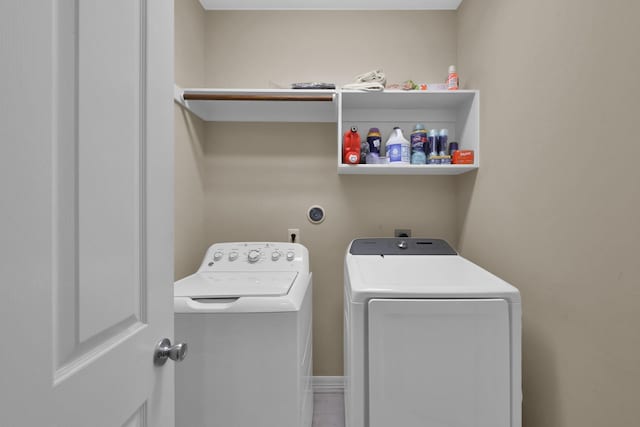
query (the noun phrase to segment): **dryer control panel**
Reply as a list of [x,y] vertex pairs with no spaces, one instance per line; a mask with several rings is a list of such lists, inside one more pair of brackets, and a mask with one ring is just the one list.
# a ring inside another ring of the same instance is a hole
[[446,241],[439,239],[411,238],[371,238],[367,239],[356,239],[352,241],[348,252],[353,255],[445,255],[457,255],[457,253]]
[[199,272],[208,271],[308,271],[308,250],[300,244],[279,242],[233,242],[231,243],[218,243],[210,246],[200,267]]

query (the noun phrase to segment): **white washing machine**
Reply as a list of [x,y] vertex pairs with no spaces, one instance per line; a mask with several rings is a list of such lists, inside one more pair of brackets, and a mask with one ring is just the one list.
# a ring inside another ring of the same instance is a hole
[[297,243],[215,243],[207,251],[201,266],[196,273],[176,282],[174,289],[175,339],[189,344],[189,357],[176,367],[176,427],[311,427],[313,400],[311,385],[312,371],[312,283],[307,248]]
[[521,427],[521,308],[519,290],[460,256],[444,240],[380,238],[354,240],[348,248],[345,263],[345,414],[347,427]]

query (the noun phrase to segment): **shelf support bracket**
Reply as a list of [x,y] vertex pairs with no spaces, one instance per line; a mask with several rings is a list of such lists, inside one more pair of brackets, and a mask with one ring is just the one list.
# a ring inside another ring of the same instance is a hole
[[181,105],[183,107],[187,108],[184,98],[184,90],[180,87],[178,85],[174,84],[174,101]]

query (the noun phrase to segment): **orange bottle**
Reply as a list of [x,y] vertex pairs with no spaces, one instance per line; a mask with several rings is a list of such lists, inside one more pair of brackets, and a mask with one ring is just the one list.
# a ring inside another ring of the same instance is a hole
[[343,163],[348,164],[359,164],[360,162],[361,140],[358,131],[357,127],[353,126],[349,131],[345,132],[343,140]]
[[459,86],[459,78],[454,65],[450,65],[448,73],[449,72],[447,80],[447,89],[450,90],[458,90]]

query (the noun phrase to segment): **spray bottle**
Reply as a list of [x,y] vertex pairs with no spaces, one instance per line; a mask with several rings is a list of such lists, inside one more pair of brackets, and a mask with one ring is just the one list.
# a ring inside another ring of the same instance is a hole
[[456,68],[454,65],[450,65],[448,70],[447,87],[448,90],[458,90],[459,86],[459,78],[457,73]]
[[438,130],[432,129],[428,132],[427,141],[427,150],[428,154],[427,161],[428,164],[439,164],[440,160],[434,157],[438,157]]
[[448,129],[441,129],[439,132],[437,141],[438,143],[438,154],[439,156],[443,156],[448,155],[447,147],[448,137]]
[[411,164],[426,164],[426,159],[425,149],[427,138],[427,132],[422,124],[416,124],[414,129],[411,135]]

